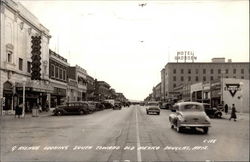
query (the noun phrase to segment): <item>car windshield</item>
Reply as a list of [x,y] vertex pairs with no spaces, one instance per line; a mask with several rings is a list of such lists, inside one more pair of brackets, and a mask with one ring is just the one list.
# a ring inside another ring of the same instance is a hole
[[199,105],[193,104],[186,104],[188,105],[184,105],[182,108],[182,111],[203,111],[203,107]]
[[149,106],[158,106],[158,103],[148,103]]

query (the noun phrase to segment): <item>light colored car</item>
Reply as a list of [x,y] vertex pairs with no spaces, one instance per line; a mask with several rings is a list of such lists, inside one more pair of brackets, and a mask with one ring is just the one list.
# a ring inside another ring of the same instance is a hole
[[148,114],[152,113],[160,115],[160,110],[158,102],[157,102],[151,101],[153,102],[148,102],[146,109],[146,113]]
[[194,102],[179,102],[181,103],[176,103],[173,107],[172,112],[174,112],[169,115],[169,120],[172,128],[176,127],[178,133],[183,131],[183,128],[188,127],[192,129],[198,128],[202,128],[204,134],[207,134],[210,126],[211,126],[210,120],[208,116],[206,114],[202,103]]

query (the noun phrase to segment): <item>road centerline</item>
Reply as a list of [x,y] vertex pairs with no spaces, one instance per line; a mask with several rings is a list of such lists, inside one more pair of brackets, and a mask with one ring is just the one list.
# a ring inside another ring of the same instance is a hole
[[139,129],[138,119],[137,110],[137,106],[136,108],[136,129],[137,143],[137,161],[141,162],[141,153],[140,149],[139,149],[141,145],[140,144]]

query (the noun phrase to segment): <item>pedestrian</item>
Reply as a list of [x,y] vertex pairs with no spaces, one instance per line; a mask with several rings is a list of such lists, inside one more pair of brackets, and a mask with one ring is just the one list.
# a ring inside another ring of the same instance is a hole
[[40,103],[38,105],[39,112],[41,113],[42,111],[42,107]]
[[15,112],[15,118],[17,116],[19,119],[22,114],[22,104],[19,105],[16,105]]
[[233,117],[234,121],[236,121],[237,115],[236,117],[236,112],[237,112],[234,104],[232,104],[232,106],[231,115],[229,119],[230,121]]
[[228,111],[228,105],[226,103],[225,108],[225,112],[227,115]]

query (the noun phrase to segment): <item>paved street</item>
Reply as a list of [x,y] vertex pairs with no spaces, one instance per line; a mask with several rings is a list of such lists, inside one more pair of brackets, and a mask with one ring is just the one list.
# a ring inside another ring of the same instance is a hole
[[225,119],[211,119],[212,126],[207,135],[203,134],[200,130],[195,131],[187,130],[182,133],[177,133],[176,130],[170,128],[168,118],[170,110],[161,110],[161,115],[146,115],[145,107],[132,105],[128,108],[124,108],[121,110],[113,110],[109,109],[91,114],[87,115],[57,116],[26,117],[25,119],[19,119],[12,116],[4,116],[1,120],[1,161],[65,161],[124,161],[128,160],[133,161],[192,161],[210,160],[221,161],[249,161],[249,116],[242,117],[236,122]]

